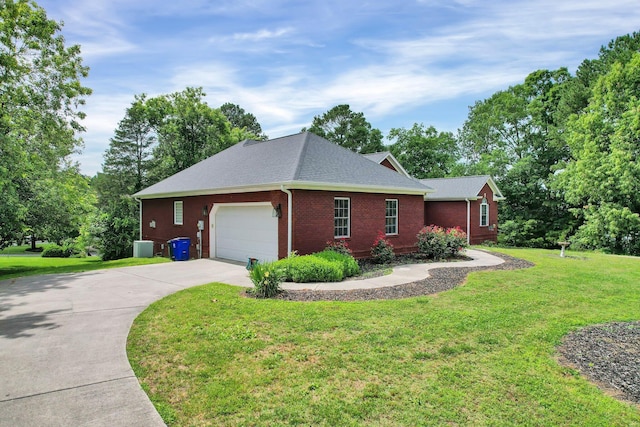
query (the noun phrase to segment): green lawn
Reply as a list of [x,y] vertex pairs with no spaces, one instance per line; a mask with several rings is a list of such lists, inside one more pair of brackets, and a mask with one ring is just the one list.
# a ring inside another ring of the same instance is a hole
[[535,262],[537,267],[523,270],[473,273],[465,285],[439,295],[391,301],[303,303],[242,298],[239,288],[214,283],[181,291],[153,304],[134,321],[127,348],[134,371],[167,424],[184,426],[221,425],[406,426],[435,425],[640,426],[640,410],[635,406],[615,400],[581,377],[576,371],[558,365],[555,348],[565,334],[584,325],[640,319],[640,259],[581,253],[574,258],[558,258],[558,251],[507,250],[503,252]]
[[[39,254],[40,252],[33,253],[26,250],[31,248],[31,245],[21,245],[19,246],[9,246],[1,250],[0,249],[0,254],[13,254],[26,255]],[[46,247],[50,244],[42,244],[40,243],[35,246],[40,249],[44,249]]]
[[109,268],[121,267],[146,264],[169,262],[168,258],[130,258],[112,261],[102,261],[99,257],[73,258],[44,258],[37,256],[0,256],[0,280],[9,279],[22,276],[38,275],[54,273],[62,273],[79,272]]

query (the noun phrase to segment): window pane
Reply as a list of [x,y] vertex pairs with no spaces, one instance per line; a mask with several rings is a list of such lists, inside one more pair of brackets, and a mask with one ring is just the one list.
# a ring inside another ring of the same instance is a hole
[[334,237],[349,237],[349,217],[350,213],[349,204],[350,200],[346,198],[334,198]]
[[183,202],[181,201],[175,201],[174,204],[174,224],[177,225],[182,225],[183,223]]
[[398,234],[398,200],[386,200],[385,225],[385,234]]

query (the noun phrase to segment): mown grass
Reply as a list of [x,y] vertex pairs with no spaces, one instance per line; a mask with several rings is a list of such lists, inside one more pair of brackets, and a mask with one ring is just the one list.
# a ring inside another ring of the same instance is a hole
[[129,337],[128,352],[134,371],[167,424],[185,426],[214,425],[414,426],[429,425],[528,425],[623,426],[640,425],[640,412],[637,407],[611,398],[573,370],[562,366],[555,360],[556,348],[565,334],[584,325],[640,319],[640,260],[597,254],[580,254],[580,258],[559,258],[556,252],[537,250],[503,250],[508,254],[533,261],[537,267],[523,270],[471,273],[465,285],[438,295],[391,301],[306,303],[242,298],[240,289],[216,283],[181,291],[153,304],[135,320]]
[[[9,246],[1,250],[0,249],[0,254],[6,255],[7,254],[30,255],[34,254],[38,254],[41,252],[32,252],[28,251],[31,247],[31,245],[21,245],[19,246]],[[35,247],[41,251],[50,244],[39,244]]]
[[129,266],[158,263],[169,262],[167,258],[129,258],[111,261],[102,261],[99,257],[73,258],[44,258],[37,256],[10,256],[0,257],[0,280],[9,279],[24,276],[49,274],[54,273],[70,273]]

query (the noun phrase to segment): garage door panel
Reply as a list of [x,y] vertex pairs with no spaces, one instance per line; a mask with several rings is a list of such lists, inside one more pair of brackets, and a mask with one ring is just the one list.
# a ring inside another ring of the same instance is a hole
[[277,260],[278,237],[277,228],[278,224],[277,219],[272,216],[272,205],[261,205],[259,206],[223,206],[218,208],[215,219],[216,251],[216,257],[244,261],[250,257],[262,260]]

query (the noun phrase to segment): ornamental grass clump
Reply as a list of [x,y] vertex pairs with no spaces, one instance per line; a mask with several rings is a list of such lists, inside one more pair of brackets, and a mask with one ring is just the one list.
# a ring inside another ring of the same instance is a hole
[[378,264],[383,264],[390,263],[395,257],[394,248],[392,244],[387,240],[383,232],[379,232],[377,237],[372,247],[371,251],[372,261]]
[[430,225],[421,229],[417,235],[417,244],[419,253],[427,257],[437,260],[455,256],[467,247],[467,237],[465,232],[458,227],[446,229],[435,225]]
[[275,263],[255,263],[249,273],[250,278],[254,285],[253,294],[258,298],[271,298],[276,296],[280,291],[280,285],[283,278],[283,274],[280,269],[276,267]]

